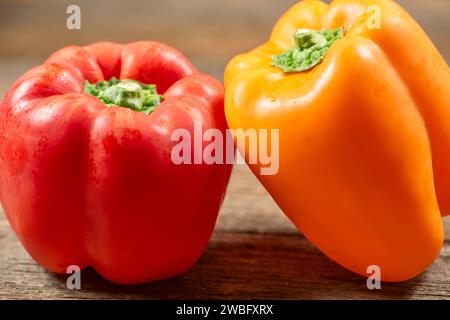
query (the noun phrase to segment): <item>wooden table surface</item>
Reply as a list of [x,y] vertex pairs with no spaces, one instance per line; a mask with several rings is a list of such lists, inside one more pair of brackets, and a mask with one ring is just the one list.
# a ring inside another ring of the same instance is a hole
[[[213,299],[217,298],[300,299],[450,299],[450,220],[445,218],[446,238],[441,255],[425,273],[410,281],[398,284],[382,284],[382,290],[370,291],[366,288],[365,279],[346,270],[331,261],[300,235],[245,165],[237,165],[234,169],[229,188],[213,237],[206,251],[194,268],[178,278],[137,286],[120,286],[109,283],[92,270],[82,271],[82,290],[70,290],[66,288],[66,278],[49,273],[35,263],[23,249],[10,228],[4,214],[0,211],[0,299],[53,299],[58,298],[95,299]],[[291,0],[255,0],[251,1],[231,0],[224,2],[203,0],[127,1],[77,1],[82,7],[82,31],[65,30],[65,9],[72,1],[59,1],[3,0],[0,7],[0,96],[4,93],[15,78],[32,66],[37,64],[57,48],[70,44],[85,44],[105,39],[123,42],[145,39],[159,40],[178,47],[203,71],[222,77],[224,66],[232,56],[255,46],[265,39],[277,17],[295,1]],[[450,0],[405,0],[400,2],[422,25],[446,59],[450,61],[449,21]]]

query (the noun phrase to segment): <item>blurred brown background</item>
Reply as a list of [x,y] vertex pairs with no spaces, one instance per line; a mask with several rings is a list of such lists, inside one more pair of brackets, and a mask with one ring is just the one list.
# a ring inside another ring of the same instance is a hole
[[[225,1],[201,0],[88,0],[81,1],[68,0],[0,0],[0,94],[2,94],[15,78],[32,66],[40,63],[54,51],[64,46],[74,44],[83,45],[102,40],[107,40],[125,43],[138,40],[157,40],[176,47],[184,53],[203,71],[221,78],[225,65],[234,55],[250,49],[266,40],[274,23],[281,14],[297,1],[293,0],[229,0]],[[450,0],[402,0],[397,2],[404,6],[424,28],[446,59],[450,61],[450,39],[449,35]],[[80,5],[82,22],[81,30],[67,30],[66,25],[66,7],[72,4]]]
[[[83,273],[83,291],[66,290],[65,278],[47,273],[30,259],[13,235],[4,216],[0,211],[0,298],[245,298],[343,298],[450,298],[450,249],[447,240],[442,255],[424,275],[406,283],[394,285],[385,284],[381,291],[371,292],[366,289],[365,280],[337,266],[318,251],[293,228],[264,189],[245,166],[235,166],[227,196],[211,244],[197,265],[182,277],[136,287],[119,287],[106,282],[91,270]],[[297,1],[293,0],[127,0],[61,0],[0,0],[0,95],[2,96],[17,77],[31,67],[40,63],[56,49],[73,44],[83,45],[102,40],[108,40],[126,43],[137,40],[155,40],[167,43],[181,50],[200,69],[221,79],[226,64],[234,55],[253,48],[267,39],[273,25],[280,15]],[[398,0],[424,28],[448,62],[450,60],[450,0]],[[81,7],[81,30],[67,30],[66,25],[66,7],[75,3]],[[447,239],[450,235],[450,226],[447,218]]]

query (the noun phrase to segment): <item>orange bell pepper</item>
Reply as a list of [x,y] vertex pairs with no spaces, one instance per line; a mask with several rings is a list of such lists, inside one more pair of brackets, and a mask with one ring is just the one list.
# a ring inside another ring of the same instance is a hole
[[[268,42],[248,53],[237,56],[227,66],[225,77],[226,88],[225,111],[230,129],[279,129],[279,170],[276,175],[260,175],[261,162],[249,165],[280,207],[304,235],[332,260],[359,274],[367,276],[368,266],[380,266],[382,281],[395,282],[409,279],[424,271],[439,255],[443,242],[443,227],[441,215],[450,214],[450,72],[447,64],[420,26],[396,2],[385,0],[337,0],[328,5],[320,1],[306,0],[294,5],[277,23]],[[247,160],[249,149],[242,143],[237,146]]]

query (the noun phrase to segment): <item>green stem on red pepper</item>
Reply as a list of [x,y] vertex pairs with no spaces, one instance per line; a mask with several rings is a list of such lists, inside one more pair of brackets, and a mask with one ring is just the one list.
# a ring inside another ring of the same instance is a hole
[[92,95],[100,99],[108,106],[119,106],[124,107],[147,114],[151,114],[163,100],[163,96],[157,93],[156,85],[148,84],[144,84],[138,81],[126,79],[121,80],[114,78],[108,81],[100,81],[93,85],[86,80],[84,84],[84,92]]

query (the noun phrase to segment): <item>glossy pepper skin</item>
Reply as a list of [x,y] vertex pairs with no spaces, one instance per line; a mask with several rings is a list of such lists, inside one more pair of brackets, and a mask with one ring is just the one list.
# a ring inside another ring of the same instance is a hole
[[[392,1],[376,0],[337,0],[328,5],[319,1],[302,1],[292,7],[277,23],[268,42],[248,53],[237,56],[227,66],[225,77],[226,86],[225,113],[230,128],[280,129],[279,173],[271,176],[260,176],[261,163],[249,165],[277,203],[304,235],[332,260],[357,273],[366,276],[368,265],[380,266],[382,281],[396,282],[409,279],[423,272],[439,255],[443,241],[442,215],[450,214],[450,74],[447,64],[419,25],[400,7]],[[318,30],[345,27],[345,36],[333,44],[322,62],[311,70],[298,73],[284,73],[281,69],[271,66],[273,56],[284,52],[293,45],[292,34],[299,28]],[[369,12],[374,5],[380,10],[381,29],[368,28]],[[239,144],[240,152],[248,153],[248,148]]]
[[[57,51],[44,64],[29,71],[15,83],[5,96],[0,109],[1,151],[0,194],[3,206],[11,225],[25,248],[37,262],[52,272],[65,273],[68,265],[91,266],[107,279],[120,284],[136,284],[178,275],[192,266],[204,250],[212,232],[229,177],[230,167],[226,165],[174,165],[171,159],[172,142],[171,135],[176,128],[186,128],[193,136],[194,120],[202,121],[203,129],[216,128],[225,131],[226,123],[223,111],[223,86],[210,76],[201,73],[178,51],[166,45],[154,42],[137,42],[124,45],[113,43],[98,43],[84,47],[70,46]],[[146,83],[156,84],[158,91],[164,95],[164,101],[149,115],[118,106],[107,107],[97,98],[83,92],[83,80],[93,83],[113,77],[124,79],[133,79]]]

